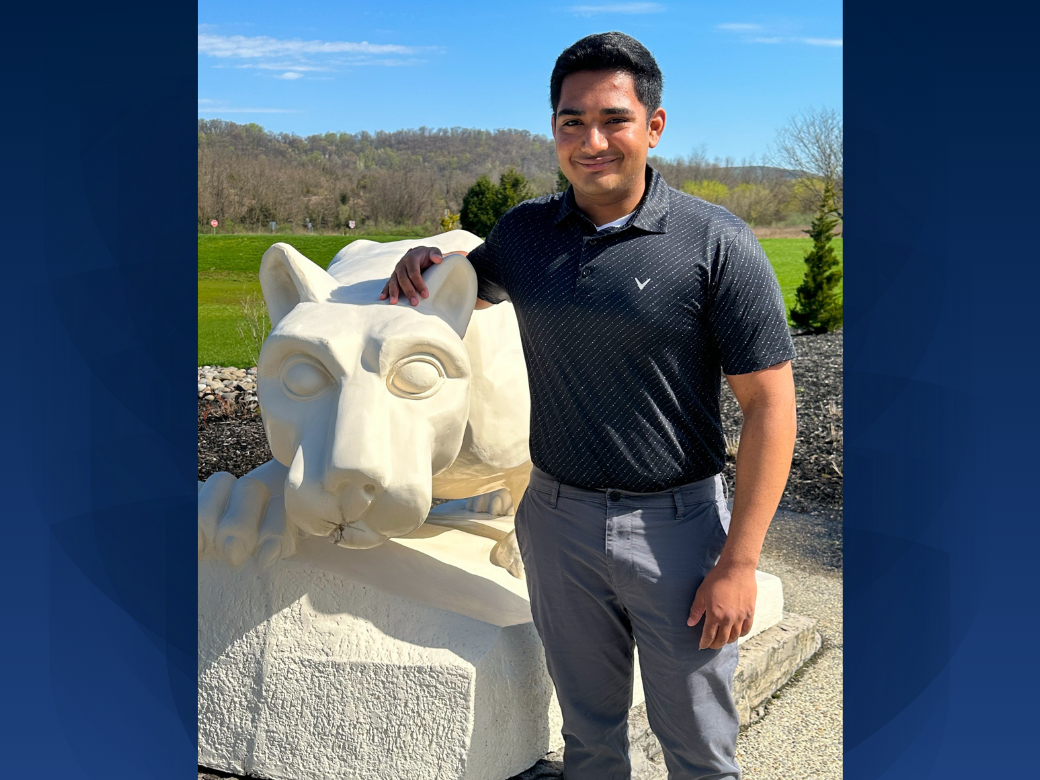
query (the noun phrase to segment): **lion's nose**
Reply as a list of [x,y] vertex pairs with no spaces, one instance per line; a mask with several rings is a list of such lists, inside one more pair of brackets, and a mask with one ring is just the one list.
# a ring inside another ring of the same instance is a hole
[[384,430],[377,424],[383,417],[382,404],[386,393],[384,387],[374,388],[362,383],[351,388],[351,393],[343,392],[337,401],[337,412],[331,428],[325,467],[326,490],[336,495],[350,494],[355,500],[370,503],[388,488],[388,446]]
[[384,483],[369,473],[355,470],[330,474],[326,484],[326,489],[340,509],[344,521],[349,523],[363,516],[378,497],[386,489]]
[[356,495],[370,503],[386,490],[385,478],[374,469],[346,469],[331,467],[327,470],[326,491],[338,495],[348,493]]

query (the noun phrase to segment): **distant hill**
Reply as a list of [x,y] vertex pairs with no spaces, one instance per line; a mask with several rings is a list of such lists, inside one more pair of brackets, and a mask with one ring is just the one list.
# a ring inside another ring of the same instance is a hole
[[739,182],[765,182],[777,179],[794,180],[808,175],[802,172],[793,171],[771,166],[753,165],[751,166],[719,166],[720,180],[727,180]]
[[[305,137],[267,131],[259,125],[200,119],[198,125],[198,229],[208,231],[209,220],[216,218],[224,229],[243,231],[266,229],[269,221],[301,227],[310,221],[318,231],[341,230],[350,219],[363,226],[428,225],[432,233],[445,210],[458,214],[465,192],[481,174],[496,180],[510,166],[524,174],[538,194],[554,191],[557,183],[557,162],[552,138],[517,129],[421,128],[388,132],[330,133]],[[713,179],[728,185],[775,183],[798,178],[794,173],[759,165],[734,165],[729,161],[710,161],[696,156],[686,159],[649,158],[670,184],[677,187],[690,180]]]

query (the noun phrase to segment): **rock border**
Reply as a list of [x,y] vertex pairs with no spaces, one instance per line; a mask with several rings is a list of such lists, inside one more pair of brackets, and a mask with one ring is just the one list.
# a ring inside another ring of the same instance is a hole
[[256,382],[257,367],[244,369],[216,366],[198,366],[198,396],[199,400],[214,401],[221,400],[233,403],[242,403],[246,405],[257,405]]

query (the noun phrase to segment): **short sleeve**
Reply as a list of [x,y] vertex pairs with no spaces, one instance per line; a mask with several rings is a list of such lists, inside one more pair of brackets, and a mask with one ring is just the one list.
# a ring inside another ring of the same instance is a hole
[[500,219],[491,229],[484,243],[469,252],[468,258],[475,271],[478,281],[478,298],[496,304],[510,299],[501,279],[501,259],[499,231]]
[[746,225],[728,245],[711,280],[712,302],[710,325],[713,340],[720,355],[723,372],[728,375],[739,375],[761,370],[796,357],[796,352],[787,322],[785,307],[776,276],[768,259],[751,230]]

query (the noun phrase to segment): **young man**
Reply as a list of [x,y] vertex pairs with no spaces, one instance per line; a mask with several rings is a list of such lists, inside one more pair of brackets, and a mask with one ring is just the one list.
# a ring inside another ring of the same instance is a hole
[[[568,191],[527,201],[502,216],[482,245],[468,255],[479,279],[477,308],[510,299],[516,309],[530,382],[532,478],[516,514],[516,535],[527,573],[532,611],[563,712],[567,780],[619,780],[630,776],[626,718],[631,702],[633,641],[639,647],[648,718],[661,743],[671,780],[740,778],[734,755],[739,722],[730,691],[739,637],[750,632],[756,595],[755,570],[766,530],[779,502],[791,463],[796,425],[791,360],[795,355],[775,274],[747,225],[724,209],[671,189],[645,161],[665,128],[661,72],[649,51],[628,35],[615,32],[585,37],[559,55],[551,78],[552,128],[560,167],[572,185]],[[737,485],[731,519],[721,476],[726,454],[719,414],[720,373],[724,373],[745,415],[737,459]],[[420,272],[442,259],[441,248],[422,247],[405,254],[379,298],[395,303],[401,293],[414,305],[428,294]]]

